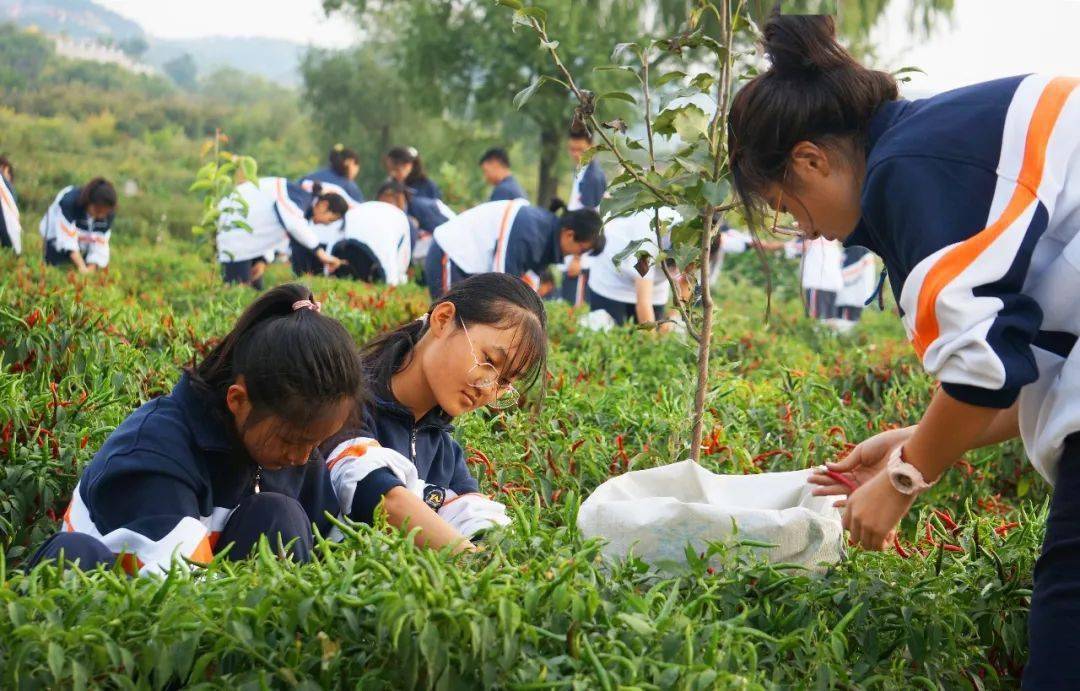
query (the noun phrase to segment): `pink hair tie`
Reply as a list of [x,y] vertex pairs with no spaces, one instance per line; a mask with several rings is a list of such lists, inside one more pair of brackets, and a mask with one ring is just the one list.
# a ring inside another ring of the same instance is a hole
[[321,302],[304,299],[294,302],[292,306],[292,310],[295,311],[306,308],[318,313],[321,312]]

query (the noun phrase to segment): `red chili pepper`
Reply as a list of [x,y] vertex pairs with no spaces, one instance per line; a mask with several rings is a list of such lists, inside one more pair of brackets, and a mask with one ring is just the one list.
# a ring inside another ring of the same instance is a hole
[[960,553],[965,553],[964,549],[958,545],[950,544],[946,543],[942,543],[941,546],[943,550],[951,552]]
[[1005,535],[1011,530],[1015,528],[1019,527],[1019,523],[1015,522],[1010,522],[997,527],[994,530],[995,533],[1001,536]]
[[851,479],[838,472],[830,470],[826,470],[824,474],[834,480],[844,485],[853,492],[858,488],[858,485]]
[[575,454],[580,447],[584,444],[585,440],[581,439],[573,443],[570,450],[571,455]]
[[825,436],[839,436],[842,440],[846,441],[846,432],[842,427],[838,426],[833,426],[828,429]]
[[902,546],[897,535],[894,534],[893,539],[893,544],[896,551],[900,557],[907,559],[910,555]]
[[561,496],[563,491],[560,487],[552,493],[551,499],[551,503],[557,502]]
[[790,459],[793,459],[793,454],[789,451],[777,449],[760,454],[752,459],[752,463],[757,466],[769,458],[778,455],[783,455]]
[[948,512],[941,510],[934,510],[933,512],[943,523],[946,529],[953,533],[957,533],[960,529]]
[[26,320],[28,327],[33,328],[40,319],[41,318],[41,314],[40,310],[35,308],[33,312],[29,315]]
[[89,439],[89,435],[84,435],[80,441],[80,445],[79,448],[81,449],[85,449],[88,443]]

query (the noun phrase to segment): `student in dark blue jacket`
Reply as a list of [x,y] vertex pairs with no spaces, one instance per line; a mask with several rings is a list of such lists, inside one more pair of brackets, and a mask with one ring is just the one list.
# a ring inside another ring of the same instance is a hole
[[418,151],[412,147],[394,147],[387,152],[384,161],[389,177],[406,185],[414,196],[441,199],[441,192],[437,184],[428,177]]
[[312,523],[327,533],[326,511],[337,514],[341,507],[316,446],[343,426],[362,396],[364,379],[355,344],[342,325],[319,313],[320,307],[306,287],[292,283],[272,289],[251,304],[228,335],[198,365],[187,370],[170,394],[155,398],[138,409],[113,432],[82,474],[59,532],[42,547],[30,563],[65,556],[85,569],[112,562],[122,553],[129,573],[166,572],[177,557],[204,564],[232,543],[229,559],[245,558],[265,535],[275,548],[286,548],[296,560],[307,560],[312,547]]
[[44,258],[46,263],[53,266],[73,266],[81,273],[107,268],[111,257],[110,248],[111,229],[117,206],[117,192],[109,181],[99,177],[93,179],[82,187],[70,186],[61,190],[48,209],[39,226],[44,242]]
[[365,201],[363,194],[355,182],[360,167],[359,162],[359,155],[353,150],[338,144],[331,149],[328,156],[328,166],[324,168],[311,173],[301,178],[301,184],[307,180],[323,183],[323,191],[337,193],[346,195],[347,200],[357,204]]
[[[926,371],[940,382],[917,425],[885,431],[861,442],[845,458],[810,476],[818,494],[847,496],[838,502],[853,543],[881,551],[916,500],[969,451],[1020,436],[1031,464],[1053,487],[1042,550],[1035,567],[1028,628],[1030,652],[1022,683],[1029,689],[1072,689],[1080,686],[1080,640],[1075,631],[1080,609],[1080,357],[1077,297],[1080,293],[1080,77],[1022,75],[975,84],[914,101],[902,99],[893,75],[863,67],[837,41],[831,16],[785,15],[770,19],[762,35],[772,66],[741,87],[731,103],[728,138],[733,182],[748,218],[770,218],[789,212],[806,238],[822,237],[869,249],[883,258],[906,331]],[[835,477],[846,472],[853,491]]]
[[503,506],[478,493],[478,483],[470,472],[462,448],[452,435],[452,419],[484,406],[504,407],[516,404],[519,396],[513,385],[529,387],[545,369],[547,346],[545,310],[539,296],[523,282],[506,274],[485,273],[470,277],[433,304],[426,315],[366,345],[362,352],[374,389],[372,399],[361,407],[358,425],[344,430],[321,447],[332,467],[331,477],[340,495],[353,492],[351,517],[370,522],[377,507],[382,506],[391,525],[421,529],[416,541],[437,548],[449,545],[470,549],[468,539],[487,528],[508,523]]
[[527,195],[512,173],[509,156],[505,149],[499,148],[492,148],[485,152],[479,162],[485,181],[492,186],[492,191],[488,201],[494,201],[520,199],[528,200]]
[[464,212],[436,229],[432,246],[425,260],[425,279],[433,298],[438,298],[453,284],[470,275],[492,271],[511,274],[523,280],[531,280],[528,273],[539,274],[550,265],[562,262],[564,257],[589,252],[596,254],[603,250],[602,221],[596,210],[584,209],[556,214],[561,208],[561,201],[555,200],[550,210],[529,205],[526,200],[487,202]]

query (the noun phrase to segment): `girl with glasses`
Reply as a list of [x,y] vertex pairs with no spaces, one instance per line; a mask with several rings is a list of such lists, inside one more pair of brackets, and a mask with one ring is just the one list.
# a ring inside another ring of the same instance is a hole
[[370,400],[358,408],[355,420],[323,445],[335,489],[350,519],[370,523],[380,505],[391,525],[418,528],[417,543],[438,548],[453,544],[456,551],[473,547],[469,539],[488,526],[508,523],[503,506],[479,494],[477,481],[468,470],[462,448],[451,434],[453,418],[485,406],[501,408],[517,404],[518,387],[528,388],[545,369],[547,351],[546,316],[541,299],[529,285],[509,274],[485,273],[465,279],[436,301],[424,316],[368,343],[361,351],[373,391]]
[[[842,462],[829,464],[832,475],[815,475],[820,494],[851,495],[840,502],[853,543],[879,551],[915,502],[967,451],[1019,436],[1034,467],[1055,489],[1047,521],[1043,552],[1036,565],[1029,623],[1030,657],[1023,679],[1025,689],[1076,688],[1080,680],[1080,638],[1075,635],[1080,599],[1080,351],[1075,347],[1080,331],[1076,297],[1080,292],[1080,78],[1022,75],[973,85],[916,101],[901,99],[894,77],[862,66],[837,42],[831,17],[792,15],[774,17],[762,32],[771,67],[741,87],[732,103],[728,128],[732,176],[748,217],[759,217],[765,208],[792,215],[809,240],[820,236],[869,249],[883,259],[906,330],[926,371],[941,383],[919,424],[883,433],[860,443]],[[849,490],[835,473],[847,473],[858,489]]]

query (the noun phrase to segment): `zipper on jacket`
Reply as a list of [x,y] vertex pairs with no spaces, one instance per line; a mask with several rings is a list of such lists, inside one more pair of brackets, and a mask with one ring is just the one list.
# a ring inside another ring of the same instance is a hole
[[261,492],[260,482],[261,476],[261,467],[257,467],[256,472],[253,479],[253,487],[255,495]]
[[411,459],[414,465],[416,464],[416,445],[418,428],[415,424],[412,428],[411,437]]

